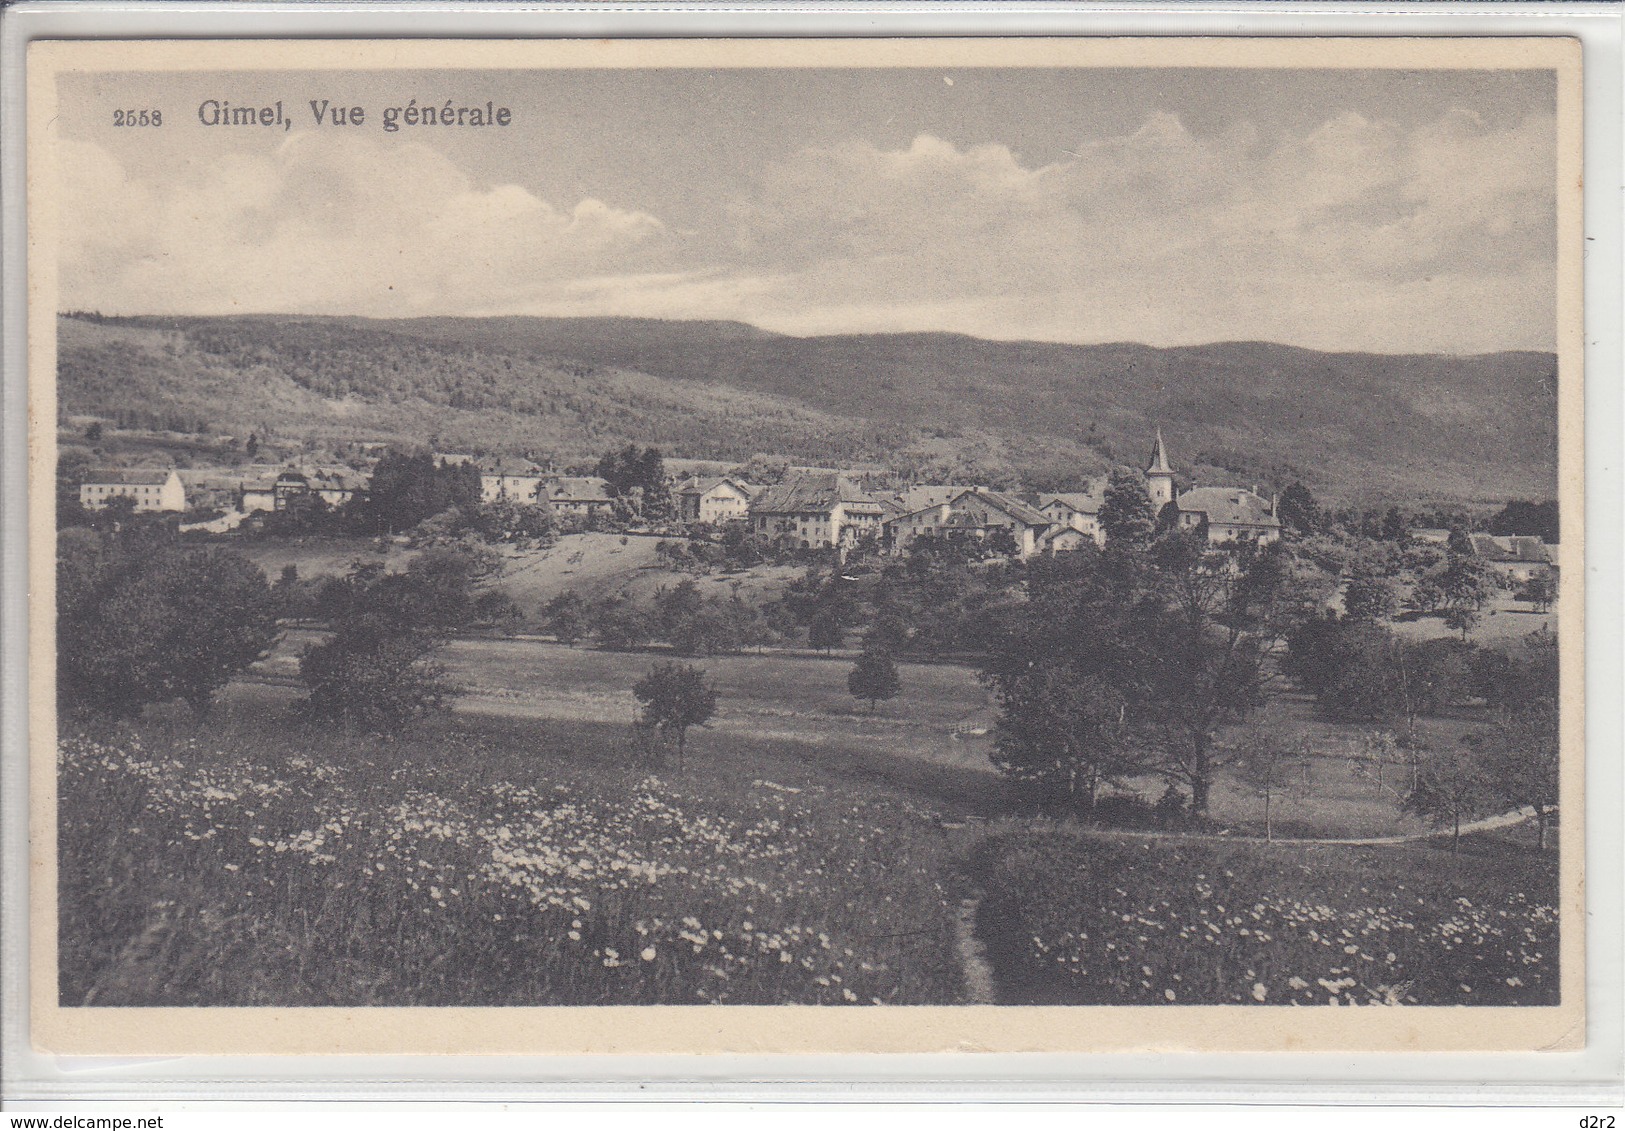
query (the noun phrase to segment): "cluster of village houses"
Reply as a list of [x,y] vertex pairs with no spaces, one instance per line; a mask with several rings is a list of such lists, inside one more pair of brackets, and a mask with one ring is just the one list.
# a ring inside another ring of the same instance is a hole
[[[732,475],[686,476],[671,485],[679,522],[688,525],[746,521],[754,535],[805,548],[849,548],[867,540],[900,554],[921,537],[1005,538],[1019,557],[1073,550],[1086,543],[1105,544],[1100,515],[1104,500],[1104,479],[1086,484],[1082,490],[1039,495],[1036,506],[1005,492],[969,485],[916,485],[897,490],[868,490],[858,476],[840,470],[794,470],[780,483],[761,487]],[[1275,498],[1266,499],[1254,488],[1205,486],[1180,491],[1159,431],[1143,474],[1152,511],[1160,516],[1172,502],[1178,527],[1202,533],[1210,544],[1272,543],[1282,535]],[[479,470],[484,501],[547,506],[556,514],[586,518],[610,514],[617,504],[609,482],[600,477],[559,475],[527,460],[482,458],[460,453],[434,453],[442,463],[473,463]],[[337,508],[367,489],[367,477],[348,468],[289,467],[257,479],[239,482],[235,493],[238,516],[283,510],[315,498]],[[81,488],[81,504],[93,510],[120,496],[134,499],[137,511],[185,511],[186,487],[175,470],[90,471]],[[1476,554],[1513,581],[1553,569],[1552,549],[1537,538],[1474,535],[1470,536]],[[1449,536],[1443,531],[1417,531],[1424,540]]]

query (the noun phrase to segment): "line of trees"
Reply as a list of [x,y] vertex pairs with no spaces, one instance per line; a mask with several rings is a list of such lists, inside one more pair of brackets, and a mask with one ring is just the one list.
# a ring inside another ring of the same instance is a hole
[[[1494,809],[1530,807],[1536,815],[1541,847],[1558,800],[1558,653],[1556,636],[1542,629],[1509,650],[1483,648],[1455,639],[1409,640],[1380,625],[1327,614],[1306,622],[1290,633],[1282,665],[1333,719],[1389,726],[1395,733],[1391,751],[1375,751],[1377,772],[1385,761],[1399,762],[1409,770],[1409,785],[1402,795],[1407,810],[1449,825],[1458,838],[1462,822]],[[1482,702],[1492,722],[1472,729],[1460,742],[1439,743],[1422,730],[1420,720],[1445,715]]]
[[1166,807],[1205,817],[1217,773],[1232,756],[1216,742],[1222,727],[1244,720],[1262,704],[1274,673],[1269,657],[1288,631],[1305,617],[1318,599],[1279,545],[1238,552],[1211,551],[1197,535],[1173,532],[1144,547],[1109,542],[1105,551],[1085,550],[1030,565],[1027,603],[1007,616],[1002,636],[981,669],[1000,711],[993,759],[1008,776],[1024,785],[1044,804],[1092,815],[1103,788],[1146,773],[1160,774],[1169,787]]
[[390,730],[447,705],[458,692],[436,657],[455,631],[510,620],[517,612],[507,595],[489,585],[501,566],[496,553],[475,543],[433,547],[414,557],[404,571],[390,572],[379,562],[358,563],[343,577],[305,582],[289,567],[272,587],[260,567],[231,549],[180,543],[172,519],[132,515],[107,529],[68,527],[57,536],[57,691],[63,713],[136,718],[149,706],[179,699],[204,716],[222,687],[270,653],[280,637],[279,619],[295,614],[322,620],[331,633],[302,654],[299,671],[309,693],[304,706],[310,716],[370,730]]
[[57,645],[59,706],[67,713],[89,712],[120,718],[136,718],[146,706],[180,699],[200,715],[208,713],[216,694],[232,678],[269,653],[278,638],[277,605],[262,570],[235,552],[218,548],[186,548],[173,541],[173,525],[131,521],[113,532],[71,527],[59,533],[57,569]]

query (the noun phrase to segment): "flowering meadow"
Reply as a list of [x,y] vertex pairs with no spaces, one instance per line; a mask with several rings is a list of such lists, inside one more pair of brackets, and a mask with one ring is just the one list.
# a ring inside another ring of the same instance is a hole
[[567,740],[536,751],[515,737],[443,728],[414,746],[332,736],[287,724],[238,742],[156,726],[65,737],[59,746],[60,994],[69,1005],[321,1005],[854,1004],[951,1003],[963,994],[948,891],[947,840],[934,813],[897,794],[748,775],[730,763],[687,775],[631,767],[611,736],[573,751]]
[[1001,1001],[1048,1004],[1481,1005],[1552,1005],[1559,995],[1555,856],[1502,855],[1454,857],[1441,847],[1231,844],[1091,835],[1080,831],[1028,829],[991,838],[979,852],[985,897],[978,924],[1001,980]]

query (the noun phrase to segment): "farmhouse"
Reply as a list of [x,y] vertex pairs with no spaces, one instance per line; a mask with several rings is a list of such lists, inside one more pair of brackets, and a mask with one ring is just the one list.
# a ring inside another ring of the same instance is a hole
[[1475,533],[1468,536],[1475,556],[1486,563],[1496,574],[1510,581],[1525,582],[1538,575],[1554,575],[1557,567],[1554,560],[1556,547],[1547,545],[1541,538],[1532,536],[1496,536],[1485,533]]
[[237,508],[245,514],[261,511],[280,511],[299,507],[317,499],[332,509],[342,506],[366,489],[366,479],[346,468],[311,468],[289,467],[273,476],[243,482],[238,489]]
[[1087,484],[1084,491],[1040,495],[1039,509],[1053,525],[1045,538],[1046,548],[1053,552],[1077,547],[1079,540],[1062,537],[1063,532],[1069,530],[1085,536],[1099,545],[1104,545],[1104,533],[1099,523],[1099,514],[1104,501],[1103,485]]
[[589,517],[612,512],[615,504],[608,481],[598,476],[554,476],[547,479],[537,495],[550,505],[556,514]]
[[758,490],[751,485],[733,477],[704,477],[694,476],[678,486],[674,494],[680,521],[692,523],[718,523],[747,518],[751,500]]
[[[1024,559],[1032,555],[1037,548],[1038,537],[1053,524],[1047,516],[1008,494],[983,488],[962,488],[950,497],[939,496],[926,506],[893,515],[886,523],[888,541],[893,553],[902,553],[919,537],[933,537],[985,541],[991,538],[1007,536],[1016,555]],[[944,492],[939,487],[915,490]],[[899,499],[900,505],[907,505],[905,492]]]
[[480,472],[482,500],[487,503],[501,501],[528,504],[535,504],[548,473],[544,469],[528,460],[505,460],[501,458],[490,458],[475,461]]
[[803,548],[825,546],[851,546],[867,535],[878,536],[886,509],[880,501],[870,496],[848,477],[839,473],[805,473],[792,476],[779,484],[764,489],[750,502],[749,513],[753,532],[765,538],[797,544]]
[[96,469],[88,472],[80,488],[80,502],[86,509],[101,509],[117,498],[132,498],[137,512],[154,511],[183,512],[187,506],[185,489],[177,472],[171,469]]

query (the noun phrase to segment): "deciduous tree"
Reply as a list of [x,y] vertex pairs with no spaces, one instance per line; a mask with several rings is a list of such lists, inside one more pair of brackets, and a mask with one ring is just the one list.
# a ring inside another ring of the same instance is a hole
[[902,690],[901,678],[890,653],[881,649],[866,649],[861,655],[848,677],[847,683],[850,694],[855,698],[869,701],[871,713],[875,711],[879,701],[895,698]]
[[706,725],[715,714],[718,698],[715,689],[706,682],[704,671],[688,665],[665,662],[654,665],[633,687],[634,695],[642,705],[638,723],[643,729],[657,731],[667,746],[676,745],[679,772],[685,768],[686,734],[691,727]]
[[1435,822],[1449,825],[1452,833],[1452,854],[1458,853],[1462,822],[1484,813],[1494,794],[1489,780],[1470,747],[1463,743],[1452,743],[1437,748],[1419,747],[1416,783],[1405,800],[1405,809]]
[[420,555],[404,572],[390,573],[378,562],[361,563],[323,588],[318,603],[332,630],[328,639],[307,649],[301,659],[301,675],[308,688],[307,709],[317,718],[378,731],[392,731],[421,716],[446,709],[461,689],[446,679],[445,669],[435,660],[453,630],[468,626],[481,611],[474,587],[482,577],[482,557],[477,554],[449,548]]
[[1137,599],[1138,573],[1135,555],[1119,546],[1104,555],[1090,550],[1032,563],[1026,604],[1007,610],[980,674],[999,708],[992,759],[1002,772],[1045,805],[1092,816],[1101,790],[1147,768],[1145,754],[1129,724],[1128,714],[1139,688],[1126,628],[1127,616]]
[[1120,547],[1138,547],[1148,543],[1153,533],[1155,517],[1143,477],[1132,469],[1120,466],[1110,473],[1100,513],[1100,523],[1108,544],[1115,544]]
[[1221,726],[1241,720],[1263,703],[1270,672],[1265,661],[1292,626],[1302,621],[1312,604],[1309,592],[1292,574],[1290,560],[1278,545],[1243,553],[1208,550],[1199,535],[1182,535],[1163,539],[1151,552],[1148,599],[1139,603],[1129,626],[1137,683],[1135,713],[1151,736],[1163,776],[1190,788],[1192,814],[1205,816],[1214,779],[1222,761],[1214,741]]
[[1273,842],[1273,805],[1278,796],[1291,787],[1294,767],[1306,761],[1308,752],[1300,745],[1291,744],[1266,725],[1255,723],[1244,730],[1235,743],[1236,765],[1242,778],[1258,792],[1263,799],[1266,842]]
[[1285,489],[1280,497],[1277,514],[1283,526],[1292,533],[1304,535],[1311,534],[1321,529],[1323,521],[1320,509],[1309,490],[1300,482],[1295,481]]
[[275,641],[278,604],[261,569],[234,552],[220,549],[186,550],[160,540],[150,540],[129,529],[116,534],[79,529],[62,531],[58,545],[58,694],[63,707],[133,718],[147,705],[182,698],[199,714],[206,713],[219,689],[269,651]]

